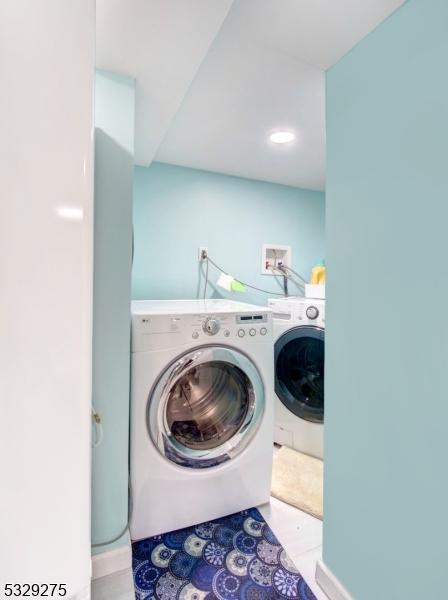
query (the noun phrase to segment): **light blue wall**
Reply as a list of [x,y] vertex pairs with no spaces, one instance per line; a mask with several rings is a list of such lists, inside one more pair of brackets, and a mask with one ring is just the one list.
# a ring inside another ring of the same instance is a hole
[[448,361],[448,236],[448,3],[444,0],[411,0],[362,42],[327,74],[328,153],[327,218],[328,278],[327,289],[324,561],[357,600],[422,600],[447,597],[448,488],[448,407],[446,377]]
[[[199,270],[198,246],[207,246],[212,259],[234,276],[253,285],[277,292],[282,290],[272,276],[261,274],[261,248],[263,243],[292,245],[293,267],[307,277],[313,264],[324,255],[324,223],[325,201],[322,193],[159,163],[154,163],[148,168],[136,167],[134,183],[134,216],[135,250],[133,274],[133,297],[137,299],[193,298],[201,297],[204,282]],[[212,285],[207,296],[223,296],[250,302],[265,303],[268,295],[249,291],[245,294],[229,293]],[[217,281],[218,272],[210,266],[210,277],[213,284]]]
[[93,450],[92,495],[92,544],[102,543],[115,537],[126,527],[128,510],[128,433],[129,401],[129,355],[130,323],[129,310],[131,281],[132,215],[134,126],[134,81],[129,78],[102,71],[96,73],[95,92],[95,184],[93,358],[93,402],[102,419],[104,437],[101,445]]

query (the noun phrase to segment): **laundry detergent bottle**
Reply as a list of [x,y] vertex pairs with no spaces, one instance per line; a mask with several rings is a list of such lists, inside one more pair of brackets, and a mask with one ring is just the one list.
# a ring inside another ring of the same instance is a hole
[[310,283],[313,284],[325,284],[326,272],[325,261],[322,259],[317,265],[312,268],[311,272]]

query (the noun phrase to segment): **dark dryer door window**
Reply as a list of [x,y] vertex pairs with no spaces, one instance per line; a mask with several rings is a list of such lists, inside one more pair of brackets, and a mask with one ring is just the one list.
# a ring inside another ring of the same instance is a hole
[[320,423],[324,420],[324,330],[317,327],[308,327],[304,326],[291,329],[278,339],[275,345],[275,387],[277,395],[285,406],[295,415],[305,420]]
[[223,362],[214,361],[195,366],[185,372],[172,387],[168,395],[166,413],[168,426],[175,439],[181,444],[191,449],[206,450],[214,449],[231,439],[241,427],[248,412],[252,387],[248,378],[242,370],[236,366]]
[[254,364],[247,356],[230,348],[215,346],[206,346],[187,352],[169,365],[159,378],[149,396],[147,416],[150,436],[161,453],[169,460],[183,466],[193,468],[206,468],[215,466],[236,456],[249,444],[256,432],[264,411],[265,395],[262,377]]

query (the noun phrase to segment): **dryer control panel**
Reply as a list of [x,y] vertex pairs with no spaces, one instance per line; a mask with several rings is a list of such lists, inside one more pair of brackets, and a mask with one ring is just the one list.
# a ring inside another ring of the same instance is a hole
[[230,314],[221,314],[205,317],[200,330],[197,322],[193,322],[191,338],[198,340],[202,338],[202,331],[206,336],[221,339],[229,340],[236,337],[240,340],[247,337],[247,339],[266,338],[271,334],[271,325],[270,312],[265,312],[261,313],[228,315]]
[[203,344],[214,344],[219,342],[238,345],[249,343],[272,342],[272,318],[270,309],[258,312],[230,313],[175,315],[132,315],[132,352],[175,347],[194,343]]
[[204,332],[209,335],[211,336],[215,335],[219,332],[221,327],[221,323],[219,319],[215,317],[209,317],[205,319],[205,320],[202,327]]

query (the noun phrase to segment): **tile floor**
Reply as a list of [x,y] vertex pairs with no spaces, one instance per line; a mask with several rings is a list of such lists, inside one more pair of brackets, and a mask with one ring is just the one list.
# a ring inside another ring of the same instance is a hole
[[315,581],[315,573],[316,563],[322,556],[322,522],[314,517],[271,496],[270,503],[258,508],[260,512],[274,533],[315,595],[318,600],[329,600]]
[[[307,514],[272,497],[270,503],[258,508],[277,537],[316,596],[318,600],[327,600],[327,596],[322,591],[315,581],[315,571],[316,561],[321,558],[322,534],[322,522]],[[116,574],[96,580],[92,584],[92,600],[134,600],[132,572],[128,571]]]
[[91,590],[91,600],[135,600],[134,586],[133,579],[132,569],[131,569],[97,579],[92,581]]

